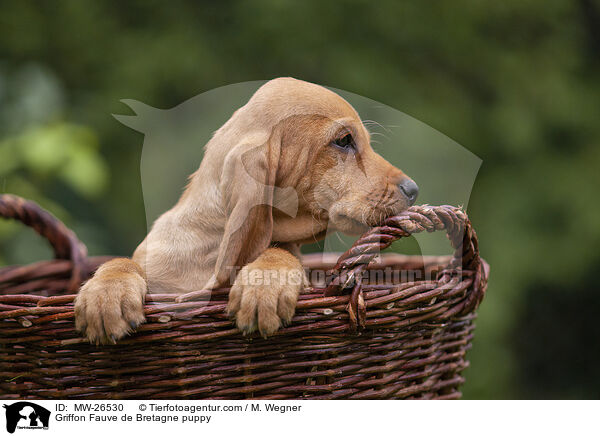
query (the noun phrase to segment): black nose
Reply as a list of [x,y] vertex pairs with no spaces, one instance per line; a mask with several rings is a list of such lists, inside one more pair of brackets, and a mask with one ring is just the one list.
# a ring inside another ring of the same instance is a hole
[[398,184],[399,189],[402,191],[409,201],[409,204],[412,205],[414,204],[419,192],[419,188],[415,182],[409,178],[405,178],[403,181]]

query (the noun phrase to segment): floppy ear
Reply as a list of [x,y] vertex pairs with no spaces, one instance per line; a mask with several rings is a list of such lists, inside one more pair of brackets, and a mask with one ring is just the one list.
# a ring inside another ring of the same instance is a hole
[[232,267],[241,267],[257,258],[270,245],[273,229],[273,217],[272,212],[276,175],[281,153],[281,136],[275,130],[265,141],[265,136],[247,137],[232,149],[226,156],[221,177],[220,186],[228,218],[224,230],[223,238],[220,245],[214,275],[214,285],[227,285],[232,274]]

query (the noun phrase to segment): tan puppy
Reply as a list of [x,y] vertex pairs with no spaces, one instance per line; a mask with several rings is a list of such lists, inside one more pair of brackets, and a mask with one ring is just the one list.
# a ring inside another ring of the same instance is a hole
[[299,292],[308,283],[298,256],[300,244],[324,237],[327,228],[358,235],[385,217],[401,212],[415,201],[419,189],[413,181],[373,151],[368,133],[355,110],[338,95],[320,86],[290,78],[278,78],[267,83],[217,131],[207,144],[204,158],[178,203],[157,219],[148,235],[130,259],[114,259],[102,265],[91,279],[83,285],[75,301],[76,327],[93,343],[113,342],[134,330],[144,320],[143,305],[146,292],[186,292],[229,285],[232,268],[242,267],[232,286],[227,311],[244,333],[258,330],[265,337],[293,318]]

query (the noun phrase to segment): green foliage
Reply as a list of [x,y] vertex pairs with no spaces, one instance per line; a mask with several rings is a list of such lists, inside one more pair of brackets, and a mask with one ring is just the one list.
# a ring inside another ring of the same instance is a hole
[[49,125],[37,126],[16,137],[6,139],[0,143],[0,156],[3,166],[0,170],[0,176],[6,177],[22,169],[31,176],[43,179],[59,179],[82,196],[92,198],[97,196],[105,189],[108,179],[108,173],[106,165],[98,155],[96,135],[88,128],[67,123],[56,123]]
[[[45,69],[26,66],[12,75],[6,74],[0,75],[0,81],[10,85],[10,91],[3,95],[0,125],[5,127],[4,134],[0,139],[0,192],[14,193],[36,201],[52,211],[63,220],[71,220],[68,206],[55,201],[53,197],[62,198],[57,191],[71,192],[87,201],[94,201],[106,190],[108,183],[108,166],[99,151],[99,143],[96,133],[89,127],[62,120],[62,91],[55,78]],[[0,263],[18,263],[40,258],[39,254],[48,256],[48,250],[39,239],[34,238],[29,230],[3,219],[0,223],[0,242],[3,248],[0,252]]]

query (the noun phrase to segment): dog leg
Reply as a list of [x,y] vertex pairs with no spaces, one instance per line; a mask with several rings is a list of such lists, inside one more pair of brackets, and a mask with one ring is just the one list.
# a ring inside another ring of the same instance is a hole
[[243,267],[237,277],[230,291],[227,312],[230,317],[235,318],[238,328],[245,334],[258,330],[263,337],[271,335],[283,325],[287,325],[293,317],[299,293],[309,283],[299,259],[286,250],[279,248],[268,248],[253,262]]
[[117,258],[109,261],[100,266],[92,278],[82,286],[74,302],[76,329],[87,337],[90,342],[95,344],[114,343],[119,339],[130,333],[145,320],[143,309],[147,286],[143,271],[137,263],[127,258]]

